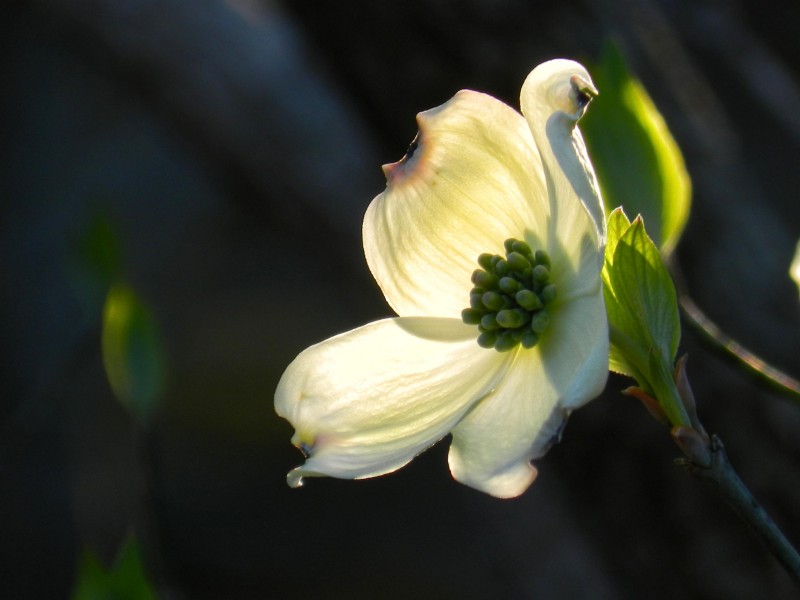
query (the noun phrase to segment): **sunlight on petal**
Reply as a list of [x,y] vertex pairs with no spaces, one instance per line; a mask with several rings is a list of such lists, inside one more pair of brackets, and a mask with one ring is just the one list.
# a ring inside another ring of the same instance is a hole
[[522,238],[526,230],[545,230],[548,216],[541,162],[525,121],[519,113],[495,99],[477,92],[463,91],[441,107],[422,113],[418,117],[420,132],[411,156],[398,163],[384,167],[389,181],[387,189],[373,200],[365,216],[363,230],[365,254],[370,268],[390,304],[399,315],[445,316],[457,317],[468,298],[471,272],[475,269],[477,256],[484,252],[501,252],[504,239],[511,237]]
[[[559,59],[540,65],[530,73],[523,85],[520,96],[521,108],[542,158],[553,219],[551,223],[555,230],[551,238],[559,239],[568,248],[572,247],[570,239],[581,239],[586,232],[596,237],[599,245],[603,245],[605,237],[605,214],[596,177],[577,123],[584,113],[590,101],[597,93],[586,70],[577,62]],[[583,222],[588,217],[592,227]]]
[[483,351],[476,345],[474,329],[454,319],[406,318],[374,322],[311,347],[300,354],[284,373],[276,392],[276,411],[296,427],[293,442],[311,456],[305,465],[291,475],[292,481],[299,485],[301,476],[327,475],[345,478],[369,477],[396,470],[447,434],[474,402],[489,392],[505,371],[510,360],[509,355]]
[[552,327],[536,348],[519,352],[515,362],[497,389],[477,405],[454,429],[449,460],[454,479],[498,497],[513,497],[523,493],[536,477],[536,470],[528,462],[543,455],[556,442],[571,410],[588,402],[602,391],[607,377],[608,343],[603,306],[596,298],[583,298],[561,307]]
[[454,430],[449,456],[450,469],[456,480],[497,497],[514,497],[524,492],[536,477],[536,471],[529,461],[544,453],[557,437],[567,414],[559,405],[559,392],[545,377],[540,351],[534,349],[519,352],[516,363],[493,394],[483,400]]

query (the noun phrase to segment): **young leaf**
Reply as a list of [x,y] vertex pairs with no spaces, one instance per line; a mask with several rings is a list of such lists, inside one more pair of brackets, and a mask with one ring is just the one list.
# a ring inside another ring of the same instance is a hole
[[681,153],[665,122],[642,85],[630,75],[618,46],[608,45],[600,64],[592,70],[593,79],[601,92],[581,125],[606,203],[607,211],[621,205],[629,215],[641,214],[647,224],[652,238],[665,256],[669,255],[679,238],[689,214],[691,191],[691,184]]
[[[610,325],[617,328],[622,333],[617,326],[625,320],[624,309],[616,298],[611,280],[611,275],[613,268],[614,253],[619,241],[630,226],[630,222],[622,209],[618,208],[610,213],[607,222],[607,239],[602,276],[604,288],[604,298]],[[609,365],[610,370],[633,378],[640,381],[644,377],[635,366],[613,342],[610,348]]]
[[616,298],[625,311],[630,325],[637,328],[636,336],[643,341],[651,352],[655,350],[673,364],[680,337],[680,326],[675,289],[670,276],[663,264],[657,249],[646,233],[641,217],[637,217],[620,239],[615,249],[610,277]]
[[672,374],[672,370],[680,338],[680,324],[675,289],[669,274],[664,266],[659,252],[645,230],[641,216],[630,223],[620,208],[609,215],[609,233],[603,272],[604,294],[609,322],[611,343],[610,368],[634,378],[642,388],[656,397],[672,424],[688,424],[688,416],[679,397]]

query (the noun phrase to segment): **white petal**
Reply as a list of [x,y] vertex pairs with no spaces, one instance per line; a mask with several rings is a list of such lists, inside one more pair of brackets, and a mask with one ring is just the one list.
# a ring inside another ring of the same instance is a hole
[[601,393],[607,377],[608,353],[607,323],[601,294],[583,297],[559,307],[549,328],[537,346],[529,350],[520,350],[508,373],[494,392],[479,403],[454,429],[449,461],[452,475],[461,482],[498,497],[513,497],[523,493],[536,477],[536,470],[528,461],[542,456],[559,437],[562,428],[571,410],[584,404]]
[[492,389],[511,361],[509,355],[483,349],[476,344],[476,327],[463,325],[458,319],[422,318],[390,319],[371,323],[308,348],[291,363],[280,380],[275,396],[276,412],[291,422],[296,431],[292,442],[311,455],[305,464],[289,474],[289,484],[300,485],[302,477],[324,475],[342,478],[365,478],[394,471],[447,434],[473,404]]
[[400,316],[456,316],[467,305],[471,274],[481,253],[503,253],[503,242],[510,236],[536,243],[536,232],[546,230],[549,213],[541,162],[526,122],[518,112],[492,97],[472,91],[461,91],[447,103],[418,116],[419,132],[415,150],[400,162],[384,167],[388,182],[387,189],[373,200],[366,213],[363,228],[364,245],[367,262],[389,303]]
[[578,241],[587,233],[593,237],[596,245],[603,246],[605,237],[605,214],[595,174],[577,123],[586,110],[586,96],[580,99],[581,90],[591,90],[591,95],[596,94],[589,75],[583,66],[573,61],[558,59],[541,64],[530,73],[523,85],[520,98],[522,112],[527,120],[533,137],[540,151],[545,170],[548,192],[557,205],[552,207],[554,234],[551,238],[560,240],[566,248],[575,248]]

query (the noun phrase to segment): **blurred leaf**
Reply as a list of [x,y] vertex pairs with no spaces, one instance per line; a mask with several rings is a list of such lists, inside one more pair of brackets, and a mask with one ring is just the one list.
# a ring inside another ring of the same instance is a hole
[[120,244],[112,223],[106,214],[98,210],[92,210],[86,228],[72,241],[68,265],[70,280],[78,299],[89,314],[96,314],[103,302],[111,285],[120,278],[122,265]]
[[108,292],[103,312],[102,346],[103,362],[110,385],[118,400],[142,422],[146,423],[155,408],[163,387],[165,370],[163,351],[157,325],[147,309],[129,287],[123,284],[115,284]]
[[796,247],[795,252],[789,271],[790,276],[798,287],[800,291],[800,240],[798,240]]
[[610,368],[634,378],[639,385],[658,399],[673,424],[688,423],[688,418],[678,397],[672,372],[680,338],[680,322],[675,288],[658,250],[646,232],[642,218],[638,217],[631,223],[620,208],[609,214],[609,231],[603,272],[604,294],[611,332]]
[[666,257],[674,248],[682,232],[689,214],[691,194],[691,183],[680,151],[665,122],[640,82],[632,77],[617,46],[609,44],[600,63],[591,72],[600,93],[581,125],[604,198],[607,212],[621,205],[627,214],[643,216],[653,240]]
[[72,596],[72,600],[156,600],[156,595],[143,569],[138,542],[132,536],[122,545],[114,564],[109,570],[104,569],[95,556],[86,549],[82,555],[75,586]]

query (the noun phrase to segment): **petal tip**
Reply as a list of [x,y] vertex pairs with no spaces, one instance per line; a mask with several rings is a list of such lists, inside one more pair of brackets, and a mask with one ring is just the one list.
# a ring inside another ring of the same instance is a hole
[[397,162],[383,165],[382,169],[388,185],[395,185],[400,182],[404,178],[411,176],[418,167],[423,154],[422,142],[423,132],[423,121],[419,115],[418,120],[419,130],[407,149],[405,155]]
[[462,464],[458,454],[453,452],[452,446],[449,461],[452,476],[458,481],[468,486],[498,498],[509,499],[517,497],[524,493],[536,479],[538,474],[537,468],[526,459],[522,459],[490,473],[481,473],[471,472],[468,465]]
[[292,488],[301,488],[304,484],[303,478],[304,472],[302,466],[294,469],[287,474],[287,484]]

